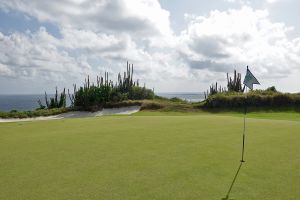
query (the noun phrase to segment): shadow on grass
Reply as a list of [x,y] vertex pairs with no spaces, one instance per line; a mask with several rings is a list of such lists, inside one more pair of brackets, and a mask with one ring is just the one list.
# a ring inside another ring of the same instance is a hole
[[228,192],[227,191],[226,197],[225,197],[220,200],[232,200],[234,199],[230,199],[229,196],[236,180],[237,178],[243,163],[245,162],[243,161],[241,161],[238,168],[236,173],[230,186]]

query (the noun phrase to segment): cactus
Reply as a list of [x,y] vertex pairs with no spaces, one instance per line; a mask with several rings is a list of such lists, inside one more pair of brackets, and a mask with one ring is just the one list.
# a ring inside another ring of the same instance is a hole
[[70,94],[69,89],[68,90],[68,95],[71,103],[71,107],[74,107],[75,103],[75,95],[77,91],[76,88],[76,84],[73,84],[73,94]]
[[242,87],[241,78],[241,74],[236,72],[236,70],[234,70],[234,76],[232,80],[231,76],[230,78],[227,72],[227,87],[228,91],[240,92],[244,92],[245,87],[246,86]]
[[45,109],[46,107],[46,106],[42,104],[40,99],[38,99],[39,109]]
[[[73,94],[71,94],[69,89],[67,90],[69,99],[71,103],[71,107],[75,107],[79,109],[89,110],[92,109],[97,109],[103,107],[104,104],[110,101],[120,101],[128,99],[133,99],[154,98],[154,90],[146,89],[146,86],[142,87],[139,86],[139,80],[133,81],[133,75],[134,73],[133,64],[127,63],[126,69],[123,76],[119,72],[118,74],[117,81],[115,82],[109,79],[109,73],[104,71],[104,76],[96,76],[96,84],[90,81],[90,76],[88,75],[85,79],[83,85],[77,89],[75,83],[73,86]],[[45,91],[45,97],[47,108],[64,107],[66,103],[66,99],[65,88],[59,96],[58,92],[56,87],[56,92],[54,98],[50,98],[48,101],[47,93]]]
[[236,72],[236,70],[234,70],[234,74],[233,78],[228,76],[230,75],[227,72],[227,89],[220,86],[218,87],[217,81],[216,84],[212,84],[209,89],[205,92],[204,93],[205,100],[206,99],[211,95],[228,91],[231,92],[244,92],[245,86],[242,86],[241,78],[241,74]]
[[213,95],[219,93],[226,92],[226,88],[224,88],[221,86],[218,87],[218,83],[216,81],[216,83],[211,85],[209,89],[209,91],[208,89],[205,93],[204,91],[204,98],[206,99],[211,95]]
[[58,99],[58,91],[56,86],[56,90],[54,98],[50,98],[48,101],[47,93],[45,91],[45,98],[46,106],[44,106],[41,102],[39,98],[38,103],[40,107],[41,108],[45,108],[47,107],[48,109],[55,108],[59,108],[66,107],[66,98],[65,87],[62,93],[60,93],[60,97]]

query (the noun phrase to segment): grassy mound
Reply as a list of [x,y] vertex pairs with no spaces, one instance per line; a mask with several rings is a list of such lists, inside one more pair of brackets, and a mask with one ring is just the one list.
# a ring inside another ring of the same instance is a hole
[[268,91],[256,90],[257,91],[252,91],[246,94],[244,93],[236,93],[232,92],[218,93],[214,95],[209,96],[205,102],[204,105],[205,108],[241,108],[245,107],[245,103],[248,107],[257,108],[263,108],[267,109],[274,108],[281,109],[289,108],[300,109],[300,93],[284,93]]
[[44,116],[48,116],[55,115],[71,111],[71,109],[69,108],[55,108],[51,109],[39,109],[32,111],[19,111],[13,110],[10,112],[1,112],[0,110],[0,118],[26,118]]

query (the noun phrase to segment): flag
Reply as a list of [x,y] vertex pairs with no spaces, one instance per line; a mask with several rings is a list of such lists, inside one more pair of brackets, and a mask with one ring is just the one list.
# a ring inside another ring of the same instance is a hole
[[260,84],[258,81],[251,72],[248,67],[247,65],[247,70],[244,80],[243,84],[247,86],[248,88],[252,90],[253,88],[253,84]]

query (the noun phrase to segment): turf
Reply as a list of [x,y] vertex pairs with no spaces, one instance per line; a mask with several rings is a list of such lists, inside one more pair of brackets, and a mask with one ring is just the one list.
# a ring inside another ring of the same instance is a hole
[[[203,199],[219,200],[224,198],[239,164],[243,121],[242,117],[207,114],[174,116],[170,115],[151,116],[111,116],[107,117],[13,123],[0,124],[0,199],[10,200],[15,199],[47,200],[82,199],[128,200]],[[300,143],[300,121],[265,119],[247,119],[246,162],[242,168],[231,194],[231,199],[253,200],[284,199],[295,200],[300,198],[300,173],[299,169],[300,163],[299,151]]]
[[[176,111],[170,112],[166,112],[146,111],[138,112],[132,115],[139,116],[181,116],[200,115],[204,115],[225,116],[229,116],[244,117],[244,113],[240,112],[228,112],[230,111],[214,113],[201,110],[197,111],[191,112],[180,112]],[[262,111],[258,112],[253,112],[247,113],[246,118],[267,119],[279,120],[300,121],[300,113],[298,112],[291,111],[287,112],[271,112]]]

